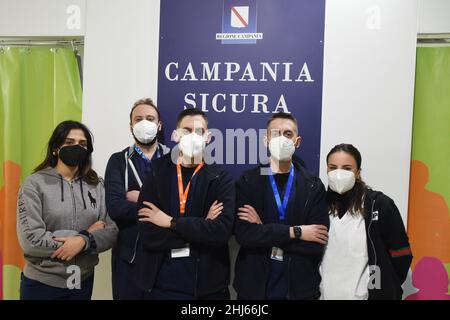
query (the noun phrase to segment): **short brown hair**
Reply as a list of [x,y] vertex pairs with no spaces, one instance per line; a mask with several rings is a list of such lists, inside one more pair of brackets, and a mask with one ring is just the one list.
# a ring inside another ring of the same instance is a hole
[[153,107],[157,113],[158,117],[158,122],[160,119],[160,112],[159,110],[151,98],[144,98],[137,100],[133,105],[130,112],[130,124],[132,121],[132,114],[135,108],[140,105],[147,105]]
[[187,108],[179,113],[177,117],[177,127],[178,127],[184,117],[189,116],[194,116],[198,115],[202,116],[206,123],[207,126],[208,124],[208,120],[206,114],[202,110],[194,108]]
[[273,114],[271,118],[267,121],[266,128],[268,128],[271,122],[276,119],[287,119],[293,121],[295,124],[297,128],[298,126],[298,125],[297,121],[294,116],[293,117],[290,113],[280,112],[281,113],[277,113]]

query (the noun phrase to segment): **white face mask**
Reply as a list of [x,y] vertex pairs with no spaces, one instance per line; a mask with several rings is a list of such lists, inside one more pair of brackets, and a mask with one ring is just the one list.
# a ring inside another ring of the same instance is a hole
[[206,144],[204,137],[193,132],[189,134],[185,135],[182,136],[179,143],[179,147],[183,154],[184,155],[188,157],[197,157],[201,155],[202,154]]
[[271,156],[275,159],[279,161],[287,161],[291,159],[295,151],[295,145],[293,141],[283,136],[279,136],[272,138],[269,142],[269,149]]
[[158,126],[153,122],[144,119],[140,121],[133,126],[133,133],[135,137],[139,142],[143,144],[147,144],[152,141],[156,137],[158,130]]
[[342,194],[352,189],[355,183],[355,176],[353,172],[348,170],[339,169],[335,169],[335,170],[328,172],[328,184],[331,190],[332,190],[337,193]]

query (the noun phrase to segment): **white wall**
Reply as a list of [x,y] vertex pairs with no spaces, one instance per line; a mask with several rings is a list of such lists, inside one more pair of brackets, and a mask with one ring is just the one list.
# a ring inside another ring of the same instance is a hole
[[94,166],[103,174],[107,161],[112,153],[121,150],[132,142],[129,126],[129,112],[134,102],[141,97],[152,97],[156,103],[157,85],[158,55],[159,33],[159,1],[135,0],[89,0],[87,4],[87,24],[85,40],[84,82],[83,103],[83,120],[93,132],[95,139],[95,155]]
[[406,224],[407,205],[408,201],[412,119],[417,28],[417,0],[357,0],[328,0],[326,11],[324,69],[321,156],[322,163],[320,177],[326,182],[325,158],[330,149],[335,145],[341,143],[353,143],[362,153],[362,174],[367,183],[375,189],[381,190],[394,199]]
[[0,36],[17,37],[44,37],[83,36],[85,32],[85,14],[86,0],[0,0]]
[[419,0],[419,12],[418,21],[419,25],[418,30],[419,33],[450,33],[450,0]]

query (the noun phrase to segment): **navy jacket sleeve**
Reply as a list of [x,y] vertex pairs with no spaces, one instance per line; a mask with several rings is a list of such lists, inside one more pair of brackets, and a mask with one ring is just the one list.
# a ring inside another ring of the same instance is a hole
[[[302,224],[307,225],[323,225],[329,228],[329,218],[328,209],[326,201],[326,192],[324,187],[321,181],[318,178],[315,183],[317,184],[314,193],[309,201],[310,210],[308,210],[306,221]],[[289,243],[282,248],[287,252],[298,254],[307,254],[318,255],[322,254],[325,246],[321,244],[314,242],[305,241],[296,239],[291,239]]]
[[212,181],[208,196],[212,203],[216,200],[223,203],[223,209],[221,214],[213,220],[204,218],[202,214],[195,217],[185,217],[179,218],[177,223],[176,232],[189,242],[212,246],[223,246],[227,244],[232,233],[235,204],[235,188],[234,183],[230,175],[224,171],[220,175]]
[[[289,226],[284,224],[278,224],[274,223],[268,224],[262,224],[250,223],[241,219],[237,216],[238,208],[246,204],[254,207],[256,211],[258,211],[250,196],[250,187],[244,174],[236,184],[236,219],[234,227],[234,232],[238,243],[243,247],[271,247],[273,246],[280,247],[290,242]],[[261,216],[262,212],[256,212]]]
[[125,224],[135,224],[137,216],[137,204],[131,202],[126,199],[126,192],[124,183],[125,177],[125,160],[122,153],[117,154],[113,154],[110,158],[108,162],[105,174],[105,194],[107,211],[112,220],[114,220],[119,227]]
[[406,279],[413,257],[410,247],[409,240],[399,211],[393,200],[382,194],[382,200],[379,209],[380,210],[379,219],[381,236],[384,244],[389,253],[390,259],[399,280],[402,284]]
[[[322,254],[324,246],[317,243],[290,238],[289,230],[290,226],[285,224],[278,224],[274,223],[268,224],[256,224],[241,220],[236,216],[235,230],[236,238],[239,244],[244,247],[270,247],[274,246],[282,248],[287,252],[297,254]],[[322,224],[329,228],[329,220],[327,206],[325,200],[325,191],[322,183],[319,181],[317,186],[309,202],[310,209],[308,215],[304,224],[308,225],[315,224]],[[250,190],[244,176],[237,182],[237,208],[247,204],[251,204]]]
[[[138,226],[140,241],[144,250],[155,251],[164,251],[183,247],[188,242],[170,229],[161,227],[149,222],[138,222]],[[143,202],[146,201],[151,202],[161,209],[161,204],[157,196],[158,192],[157,185],[152,171],[147,176],[143,183],[138,201],[138,209],[144,207]],[[166,214],[171,215],[167,211]]]

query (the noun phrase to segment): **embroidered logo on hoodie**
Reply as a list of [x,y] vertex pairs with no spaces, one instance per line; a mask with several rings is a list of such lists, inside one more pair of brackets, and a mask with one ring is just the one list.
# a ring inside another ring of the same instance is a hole
[[88,191],[88,196],[92,207],[95,208],[97,207],[97,202],[96,200],[92,195],[90,191]]

